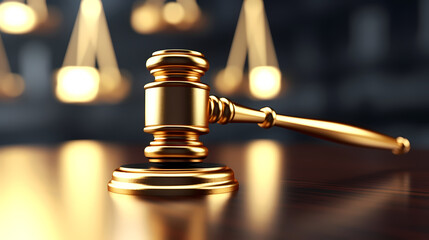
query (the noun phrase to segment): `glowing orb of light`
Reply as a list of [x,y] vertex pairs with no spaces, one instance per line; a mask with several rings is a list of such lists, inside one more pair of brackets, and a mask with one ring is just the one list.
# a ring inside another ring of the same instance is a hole
[[255,98],[262,99],[271,99],[278,95],[281,89],[281,73],[279,69],[275,67],[269,66],[260,66],[252,69],[249,76],[250,80],[250,92]]
[[102,11],[102,5],[100,1],[101,0],[83,0],[81,3],[82,14],[86,17],[96,19],[99,17]]
[[163,12],[163,16],[165,21],[170,24],[175,25],[177,25],[183,22],[185,18],[185,10],[183,6],[180,3],[176,2],[168,2],[168,3],[164,5]]
[[131,76],[128,72],[124,71],[122,73],[118,70],[114,69],[104,69],[99,71],[100,75],[100,84],[99,91],[97,99],[99,99],[104,102],[111,103],[117,103],[123,100],[129,93],[131,85]]
[[154,4],[147,3],[134,8],[131,14],[130,22],[133,29],[137,32],[143,34],[148,34],[153,33],[159,30],[162,26],[161,11],[160,7]]
[[242,71],[239,69],[235,67],[227,67],[219,72],[216,77],[214,83],[215,89],[220,92],[218,93],[225,94],[232,94],[236,92],[239,88],[242,82]]
[[63,102],[72,103],[81,103],[90,102],[94,100],[98,94],[99,88],[100,77],[99,73],[97,69],[93,67],[83,66],[68,66],[60,69],[57,73],[56,95],[59,100]]
[[22,34],[27,33],[31,31],[35,28],[37,21],[37,17],[35,11],[31,8],[25,4],[20,2],[9,1],[7,2],[2,2],[0,5],[0,30],[6,33],[13,34]]
[[5,97],[10,98],[14,98],[20,96],[24,91],[25,87],[25,83],[23,79],[20,75],[11,73],[0,76],[0,95],[2,95]]

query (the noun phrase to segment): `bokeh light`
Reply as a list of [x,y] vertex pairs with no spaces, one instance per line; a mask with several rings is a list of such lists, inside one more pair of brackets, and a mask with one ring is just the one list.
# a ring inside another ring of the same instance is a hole
[[101,0],[83,0],[81,3],[81,7],[82,13],[85,17],[97,19],[100,15],[102,11],[102,5],[100,1]]
[[131,15],[131,20],[130,18],[132,28],[137,32],[141,34],[148,34],[153,33],[159,31],[162,26],[162,18],[161,7],[155,4],[147,3],[133,8]]
[[57,76],[56,95],[59,100],[63,102],[74,103],[82,103],[89,102],[93,101],[96,97],[99,90],[100,76],[97,69],[93,67],[81,66],[69,66],[61,68],[58,72]]
[[33,30],[37,23],[37,18],[36,14],[32,8],[23,3],[17,2],[7,1],[9,2],[4,2],[0,4],[0,30],[6,33],[13,34],[22,34],[27,33]]
[[201,18],[201,11],[196,1],[194,0],[177,0],[178,3],[182,5],[185,13],[184,15],[183,23],[182,21],[179,27],[178,25],[179,28],[185,30],[195,26]]
[[170,24],[177,25],[183,22],[185,18],[185,10],[181,3],[175,2],[168,2],[168,3],[164,5],[163,12],[163,16],[165,21]]
[[243,76],[242,72],[239,68],[233,67],[227,67],[219,72],[216,77],[215,80],[214,84],[215,88],[219,93],[228,95],[237,92],[242,82]]
[[117,103],[121,101],[128,96],[131,89],[131,76],[127,71],[121,72],[117,71],[117,69],[105,69],[99,71],[100,75],[100,82],[98,95],[97,100],[100,100],[104,102],[113,103]]
[[269,66],[260,66],[253,68],[250,72],[250,91],[253,97],[260,99],[271,99],[275,97],[280,93],[281,87],[281,73],[279,69],[275,67]]
[[14,98],[20,96],[24,91],[25,87],[25,83],[23,79],[20,75],[11,73],[7,73],[9,74],[1,75],[0,78],[0,96],[2,96],[8,98]]

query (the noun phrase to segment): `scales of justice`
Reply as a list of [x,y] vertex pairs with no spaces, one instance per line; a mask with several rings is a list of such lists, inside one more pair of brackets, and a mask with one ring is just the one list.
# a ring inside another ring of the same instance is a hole
[[231,192],[238,189],[238,184],[233,172],[229,167],[219,164],[204,163],[203,159],[207,157],[209,151],[199,140],[199,136],[209,133],[208,123],[256,123],[263,128],[278,126],[327,140],[351,145],[391,150],[395,154],[407,153],[410,149],[410,144],[408,140],[402,137],[394,138],[372,131],[339,123],[280,115],[267,106],[257,111],[234,103],[225,98],[209,96],[210,87],[199,80],[209,68],[209,64],[204,55],[196,51],[173,49],[157,51],[147,61],[146,65],[151,74],[155,77],[155,81],[145,85],[145,125],[144,132],[153,134],[154,140],[143,151],[150,162],[125,165],[120,167],[113,172],[112,180],[108,184],[108,190],[115,193],[139,195],[168,196],[175,196],[198,195]]

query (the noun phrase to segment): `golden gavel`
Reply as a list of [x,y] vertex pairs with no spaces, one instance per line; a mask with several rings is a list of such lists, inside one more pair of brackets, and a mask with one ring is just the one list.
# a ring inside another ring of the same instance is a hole
[[393,150],[396,155],[408,152],[410,148],[409,140],[401,137],[393,138],[382,134],[356,127],[338,123],[279,115],[269,107],[262,108],[258,111],[233,103],[227,99],[209,96],[210,87],[199,80],[209,68],[209,63],[200,52],[186,50],[162,50],[153,53],[152,57],[145,64],[156,80],[145,85],[145,126],[144,131],[154,135],[154,140],[145,149],[145,156],[149,159],[149,163],[124,165],[114,171],[112,179],[108,185],[109,191],[127,194],[154,195],[195,195],[228,192],[238,189],[238,184],[231,169],[223,165],[203,163],[203,159],[208,156],[208,150],[199,140],[199,136],[209,132],[208,124],[216,122],[222,124],[237,122],[246,123],[257,123],[260,127],[267,128],[278,126],[297,131],[328,140],[352,145]]

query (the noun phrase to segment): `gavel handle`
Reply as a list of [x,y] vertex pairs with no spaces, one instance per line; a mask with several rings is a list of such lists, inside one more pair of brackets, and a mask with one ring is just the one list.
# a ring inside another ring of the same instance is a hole
[[216,122],[222,124],[238,122],[245,123],[258,123],[259,127],[268,128],[273,126],[277,126],[296,131],[334,142],[358,146],[393,150],[391,151],[395,154],[400,154],[407,153],[410,149],[410,144],[408,140],[402,137],[394,138],[380,133],[356,127],[334,122],[325,121],[278,115],[272,109],[268,107],[263,108],[259,111],[238,105],[225,98],[218,98],[214,96],[210,96],[209,101],[209,122],[212,123]]

